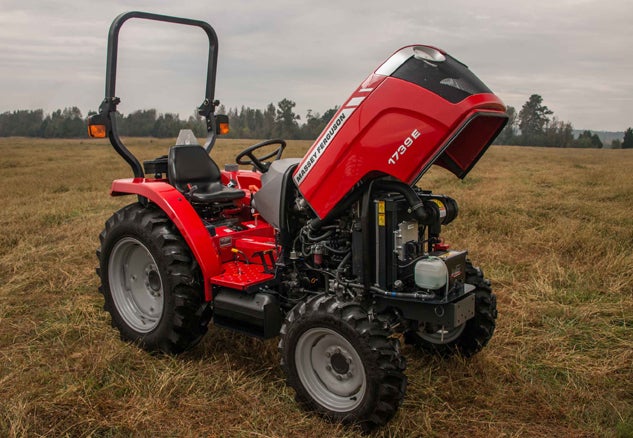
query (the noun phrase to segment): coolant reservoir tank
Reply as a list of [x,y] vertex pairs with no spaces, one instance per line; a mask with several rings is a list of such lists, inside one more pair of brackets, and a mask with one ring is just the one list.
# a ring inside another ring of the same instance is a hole
[[428,257],[417,262],[414,271],[414,279],[417,286],[424,289],[438,289],[443,287],[446,285],[448,277],[448,270],[444,261],[437,257]]

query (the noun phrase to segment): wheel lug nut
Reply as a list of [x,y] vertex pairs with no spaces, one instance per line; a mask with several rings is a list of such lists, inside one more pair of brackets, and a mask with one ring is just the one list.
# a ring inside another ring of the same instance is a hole
[[327,365],[326,368],[327,371],[331,371],[332,370],[331,366]]
[[340,375],[336,375],[336,379],[340,381],[341,379],[342,381],[342,376]]
[[347,377],[351,378],[352,376],[353,378],[353,374],[351,371],[347,373]]
[[331,357],[331,353],[330,352],[326,352],[326,357],[330,358]]
[[340,348],[337,348],[335,351],[336,354],[340,354],[341,352]]

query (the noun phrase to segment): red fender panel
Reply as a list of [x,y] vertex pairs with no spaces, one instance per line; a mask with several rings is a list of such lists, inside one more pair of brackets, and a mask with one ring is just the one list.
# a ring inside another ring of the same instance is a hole
[[212,239],[197,213],[191,205],[180,192],[166,182],[141,178],[113,180],[110,196],[118,196],[134,194],[143,196],[159,206],[173,222],[185,240],[201,269],[204,282],[205,299],[209,302],[212,298],[212,288],[208,279],[221,273],[222,269],[221,261],[218,253],[215,249]]

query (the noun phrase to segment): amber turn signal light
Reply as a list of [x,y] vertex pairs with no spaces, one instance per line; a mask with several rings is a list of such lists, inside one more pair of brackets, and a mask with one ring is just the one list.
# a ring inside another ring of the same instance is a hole
[[220,123],[218,127],[219,134],[222,135],[227,134],[230,132],[229,123]]
[[106,125],[89,125],[88,128],[88,133],[90,137],[95,138],[105,138],[107,135]]
[[229,127],[229,119],[228,115],[221,114],[217,114],[213,116],[215,118],[216,134],[220,135],[227,134],[228,134],[230,130]]

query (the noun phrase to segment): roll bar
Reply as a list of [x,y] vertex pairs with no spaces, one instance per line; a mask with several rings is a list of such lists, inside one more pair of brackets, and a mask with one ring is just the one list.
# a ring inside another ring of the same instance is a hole
[[[120,29],[127,20],[134,18],[150,20],[199,27],[206,33],[209,43],[208,59],[205,96],[203,102],[198,108],[198,114],[206,118],[207,136],[204,147],[209,153],[215,142],[216,136],[216,121],[214,115],[215,109],[219,102],[214,97],[218,51],[218,40],[214,29],[207,23],[202,21],[137,11],[132,11],[121,14],[115,18],[110,27],[108,38],[105,92],[105,97],[99,108],[99,113],[90,117],[88,121],[90,136],[108,137],[113,147],[131,167],[135,177],[141,178],[145,176],[143,170],[137,158],[128,150],[119,137],[116,125],[116,118],[111,114],[115,113],[120,100],[116,95],[116,81],[118,50],[118,42]],[[103,127],[100,135],[93,135],[93,127]]]

